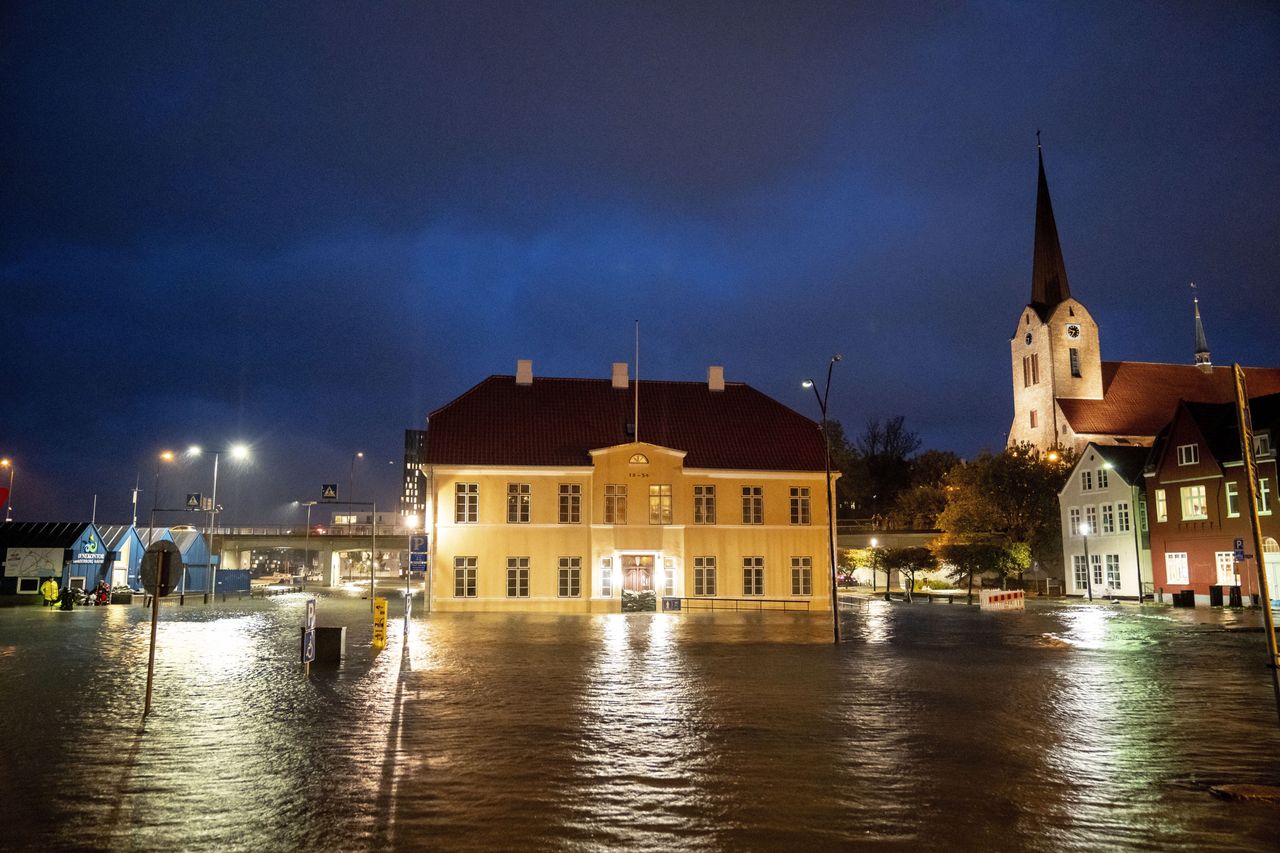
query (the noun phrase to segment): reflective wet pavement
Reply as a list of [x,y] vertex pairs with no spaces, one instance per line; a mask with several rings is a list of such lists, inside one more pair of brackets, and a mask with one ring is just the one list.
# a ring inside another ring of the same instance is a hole
[[846,644],[832,648],[827,621],[803,614],[635,614],[586,617],[415,614],[406,648],[394,599],[389,649],[375,656],[369,647],[368,601],[334,596],[319,600],[320,625],[348,624],[348,659],[337,671],[314,668],[308,682],[296,660],[303,597],[290,594],[264,601],[163,609],[154,715],[139,734],[148,626],[144,609],[116,606],[59,613],[30,608],[0,609],[0,684],[5,742],[0,750],[0,799],[6,814],[0,847],[251,850],[402,848],[469,849],[824,849],[872,846],[902,849],[1045,850],[1276,850],[1280,841],[1280,806],[1215,800],[1207,786],[1224,782],[1280,784],[1280,739],[1260,634],[1224,631],[1257,615],[1064,604],[996,615],[961,606],[872,602],[845,615]]

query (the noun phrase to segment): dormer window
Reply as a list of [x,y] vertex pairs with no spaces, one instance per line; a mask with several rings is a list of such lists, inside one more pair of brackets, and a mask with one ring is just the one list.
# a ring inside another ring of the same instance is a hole
[[1178,466],[1187,466],[1197,464],[1199,460],[1198,449],[1198,444],[1187,444],[1177,446]]
[[641,453],[636,453],[631,456],[629,460],[630,464],[648,464],[649,462],[647,456]]
[[1271,455],[1273,451],[1270,434],[1270,430],[1263,430],[1256,433],[1253,437],[1253,445],[1254,455],[1258,457]]

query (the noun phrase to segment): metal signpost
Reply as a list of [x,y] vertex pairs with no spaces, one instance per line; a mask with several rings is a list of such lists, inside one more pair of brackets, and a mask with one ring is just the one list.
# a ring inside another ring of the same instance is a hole
[[304,664],[304,674],[309,675],[309,665],[314,661],[316,654],[315,632],[316,618],[316,598],[305,601],[305,614],[302,635],[301,660]]
[[181,582],[185,569],[179,549],[173,542],[167,540],[155,541],[146,549],[141,565],[141,578],[145,589],[151,596],[152,605],[150,643],[143,718],[145,720],[151,710],[154,666],[158,623],[159,599],[170,594]]

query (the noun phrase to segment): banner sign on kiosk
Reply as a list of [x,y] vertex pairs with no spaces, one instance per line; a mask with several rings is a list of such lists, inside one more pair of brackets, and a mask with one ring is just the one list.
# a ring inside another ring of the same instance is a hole
[[380,649],[385,647],[387,643],[387,628],[388,600],[383,597],[376,597],[374,601],[373,646]]

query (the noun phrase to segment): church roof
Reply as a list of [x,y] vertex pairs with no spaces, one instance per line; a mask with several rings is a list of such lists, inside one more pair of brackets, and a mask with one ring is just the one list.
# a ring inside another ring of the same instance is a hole
[[[1206,370],[1195,365],[1103,361],[1101,365],[1104,394],[1103,399],[1058,398],[1057,403],[1075,433],[1081,435],[1155,436],[1171,420],[1180,401],[1204,403],[1225,403],[1234,400],[1234,382],[1230,366],[1219,366]],[[1255,397],[1280,392],[1280,368],[1244,368],[1250,397]]]
[[[425,459],[428,465],[591,466],[590,451],[634,441],[629,428],[634,418],[633,387],[614,388],[608,379],[536,378],[530,385],[520,385],[509,376],[492,376],[429,415]],[[712,391],[702,382],[643,381],[639,383],[640,413],[638,440],[687,452],[684,463],[687,468],[799,471],[824,471],[825,450],[822,434],[814,422],[747,385],[726,381],[723,391]]]
[[1053,308],[1071,296],[1045,174],[1042,151],[1038,151],[1039,168],[1035,226],[1031,304],[1042,320],[1046,320]]

